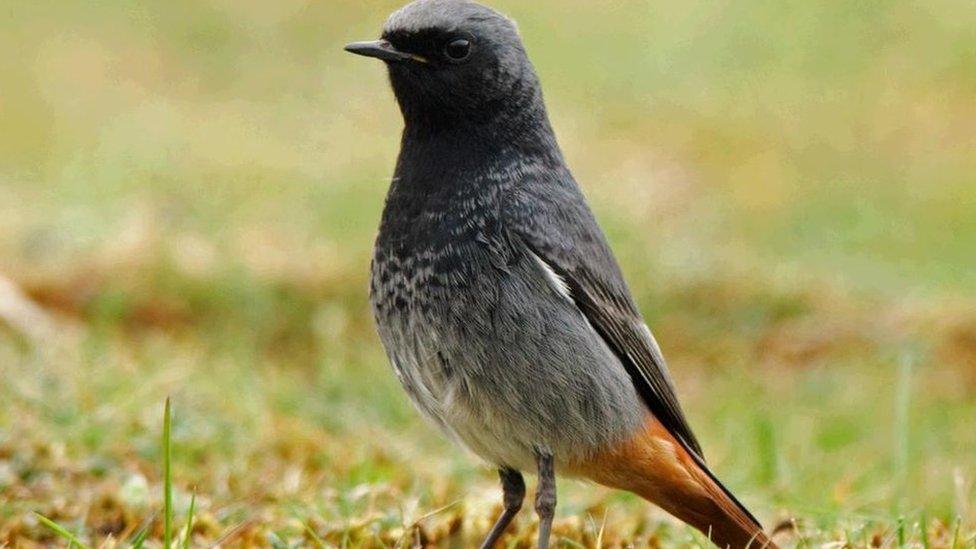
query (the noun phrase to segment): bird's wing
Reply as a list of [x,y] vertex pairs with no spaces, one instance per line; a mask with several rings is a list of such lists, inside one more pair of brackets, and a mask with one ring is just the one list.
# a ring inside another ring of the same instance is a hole
[[677,399],[674,386],[659,347],[636,307],[615,259],[580,190],[572,179],[564,177],[520,186],[505,197],[503,209],[503,222],[507,231],[565,283],[572,300],[625,366],[642,398],[655,416],[692,453],[703,459],[701,448],[688,423]]

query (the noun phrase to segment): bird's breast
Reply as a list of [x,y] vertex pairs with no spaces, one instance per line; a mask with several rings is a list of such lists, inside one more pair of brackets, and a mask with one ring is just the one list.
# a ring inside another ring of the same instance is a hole
[[476,260],[468,246],[458,243],[409,250],[405,246],[389,247],[377,246],[373,257],[370,289],[371,297],[378,314],[405,314],[412,311],[427,313],[458,295],[471,285],[476,274]]
[[458,196],[445,202],[434,197],[404,199],[393,194],[388,201],[374,251],[372,263],[371,296],[377,315],[420,313],[424,315],[450,315],[460,307],[490,299],[491,288],[496,282],[501,228],[496,207],[484,196]]

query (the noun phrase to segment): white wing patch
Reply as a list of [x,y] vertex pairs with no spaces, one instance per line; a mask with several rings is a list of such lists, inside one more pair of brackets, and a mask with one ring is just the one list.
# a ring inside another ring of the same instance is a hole
[[559,295],[571,302],[575,303],[571,295],[569,286],[563,277],[557,274],[552,267],[536,254],[530,251],[530,252],[542,269],[548,282]]
[[654,356],[655,360],[661,361],[663,364],[663,354],[658,343],[646,323],[642,323],[641,327],[651,346],[652,354],[656,356]]

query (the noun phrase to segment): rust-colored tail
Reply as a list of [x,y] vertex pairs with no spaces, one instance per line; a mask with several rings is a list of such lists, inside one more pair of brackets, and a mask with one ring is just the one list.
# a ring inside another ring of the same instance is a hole
[[574,467],[578,473],[604,485],[633,492],[653,503],[704,533],[720,548],[745,549],[777,548],[753,516],[712,474],[701,460],[690,452],[653,417],[649,417],[643,430],[629,440]]

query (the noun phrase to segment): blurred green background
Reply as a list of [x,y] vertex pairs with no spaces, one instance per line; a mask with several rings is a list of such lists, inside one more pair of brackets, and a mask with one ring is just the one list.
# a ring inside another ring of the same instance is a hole
[[[249,545],[465,543],[480,537],[498,506],[494,475],[423,423],[400,392],[373,331],[365,294],[370,250],[398,146],[401,121],[381,65],[342,53],[345,42],[374,37],[398,2],[176,0],[168,2],[12,0],[0,10],[0,544],[50,543],[56,538],[30,512],[47,515],[89,542],[126,539],[145,523],[159,539],[161,402],[173,395],[176,506],[198,493],[193,542]],[[855,546],[913,540],[935,546],[970,543],[976,527],[976,122],[976,6],[971,0],[774,2],[501,0],[492,4],[516,19],[545,88],[551,116],[568,158],[614,247],[641,308],[665,349],[688,413],[715,470],[770,527],[796,516],[798,528],[779,534],[786,545],[840,540]],[[693,533],[634,498],[567,481],[563,484],[556,532],[566,545],[689,544]],[[520,547],[532,538],[532,515],[526,512],[509,540]]]

